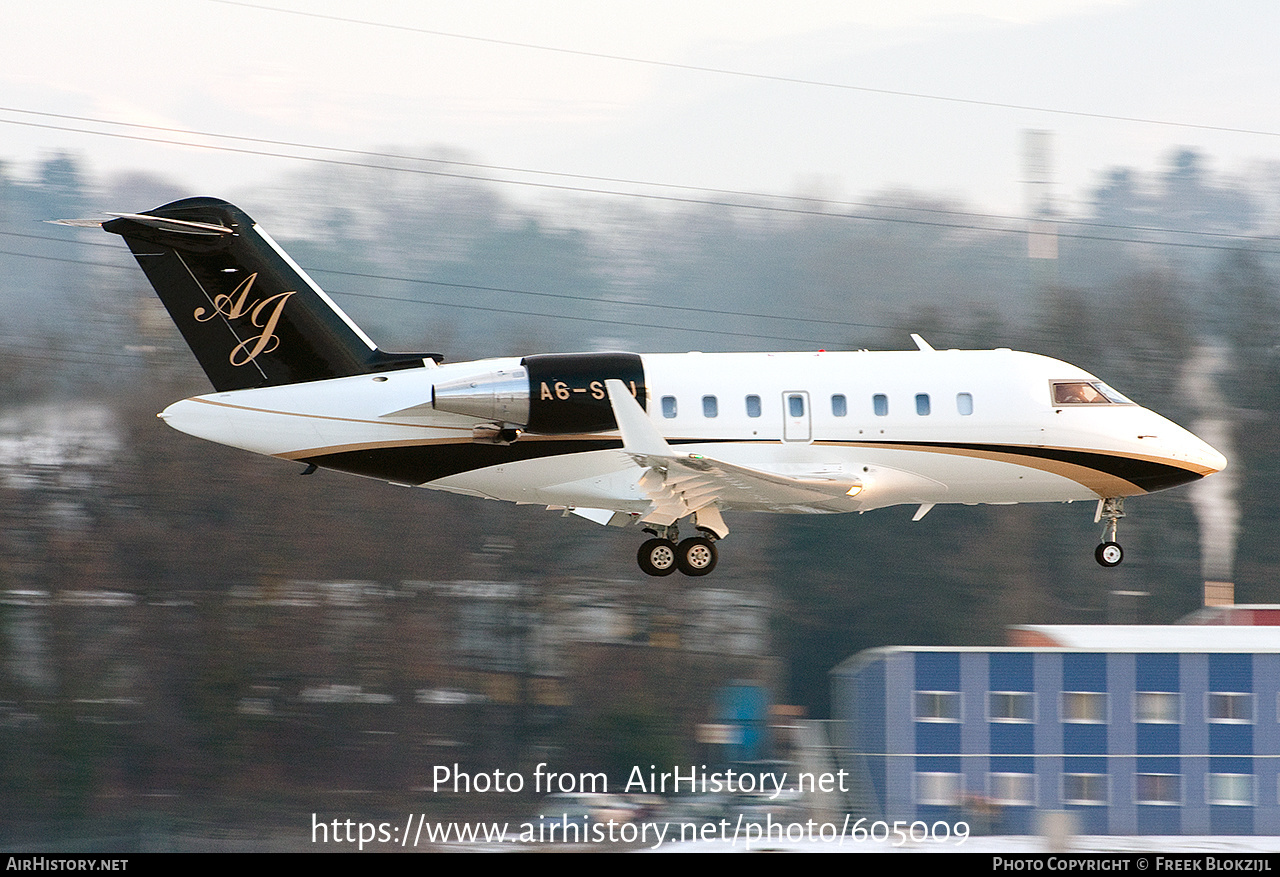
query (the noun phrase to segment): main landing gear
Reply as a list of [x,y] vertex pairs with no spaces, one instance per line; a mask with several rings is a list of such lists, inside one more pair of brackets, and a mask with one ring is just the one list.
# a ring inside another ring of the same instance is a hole
[[1108,568],[1117,566],[1123,561],[1123,549],[1116,540],[1118,520],[1124,516],[1123,497],[1101,499],[1094,522],[1105,521],[1102,541],[1095,550],[1095,559],[1101,565]]
[[715,535],[709,530],[702,530],[703,535],[679,540],[678,529],[675,525],[663,527],[648,527],[644,531],[654,536],[641,545],[636,559],[642,571],[651,576],[667,576],[678,570],[687,576],[698,577],[707,575],[714,570],[718,560],[718,552],[715,546]]

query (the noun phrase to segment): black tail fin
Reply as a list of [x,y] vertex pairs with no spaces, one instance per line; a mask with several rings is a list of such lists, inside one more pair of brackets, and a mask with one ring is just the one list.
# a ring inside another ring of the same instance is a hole
[[244,211],[222,200],[191,197],[139,214],[121,214],[101,226],[124,239],[217,391],[225,391],[294,383],[424,365],[424,358],[440,359],[437,354],[392,354],[381,351]]

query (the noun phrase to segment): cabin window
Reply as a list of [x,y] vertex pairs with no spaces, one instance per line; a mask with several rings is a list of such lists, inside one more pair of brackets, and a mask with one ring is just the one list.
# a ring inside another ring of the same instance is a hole
[[663,417],[669,419],[677,417],[677,405],[675,396],[663,396],[661,402]]
[[715,418],[718,414],[718,406],[717,397],[713,395],[702,396],[702,408],[704,417],[709,418]]
[[930,414],[930,398],[928,394],[917,394],[915,398],[916,408],[917,414],[921,416],[926,416]]
[[746,412],[749,417],[756,418],[760,417],[762,412],[761,405],[761,401],[759,395],[748,395],[745,400],[746,404]]
[[847,402],[846,397],[842,394],[836,394],[831,397],[832,414],[836,417],[843,417],[847,416]]
[[959,393],[956,397],[956,401],[958,413],[963,416],[967,416],[973,414],[973,402],[972,395],[968,393]]
[[804,396],[797,394],[793,394],[787,396],[788,411],[791,418],[799,418],[804,417],[805,411],[805,403]]
[[876,416],[886,416],[888,413],[888,400],[886,395],[882,394],[877,394],[873,396],[873,408]]

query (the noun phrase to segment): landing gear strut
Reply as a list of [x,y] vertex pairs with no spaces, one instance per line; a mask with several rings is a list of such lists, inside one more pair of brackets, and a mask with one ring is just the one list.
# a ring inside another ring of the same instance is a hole
[[1094,522],[1105,521],[1102,541],[1095,550],[1095,559],[1101,565],[1108,568],[1117,566],[1123,561],[1123,550],[1117,541],[1117,521],[1124,516],[1123,497],[1101,499]]

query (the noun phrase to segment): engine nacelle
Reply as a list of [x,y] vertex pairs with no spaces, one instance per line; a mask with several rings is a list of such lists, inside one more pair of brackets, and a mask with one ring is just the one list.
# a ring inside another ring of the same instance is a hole
[[607,431],[617,427],[605,385],[606,380],[619,379],[629,388],[644,408],[647,401],[643,364],[640,355],[629,353],[583,353],[579,354],[542,354],[525,357],[517,368],[496,370],[435,385],[433,389],[433,406],[438,410],[474,417],[505,427],[516,427],[529,432],[547,435],[558,435]]
[[432,404],[435,409],[483,419],[498,424],[526,425],[529,419],[529,406],[530,398],[528,372],[522,363],[520,367],[493,371],[433,385]]

